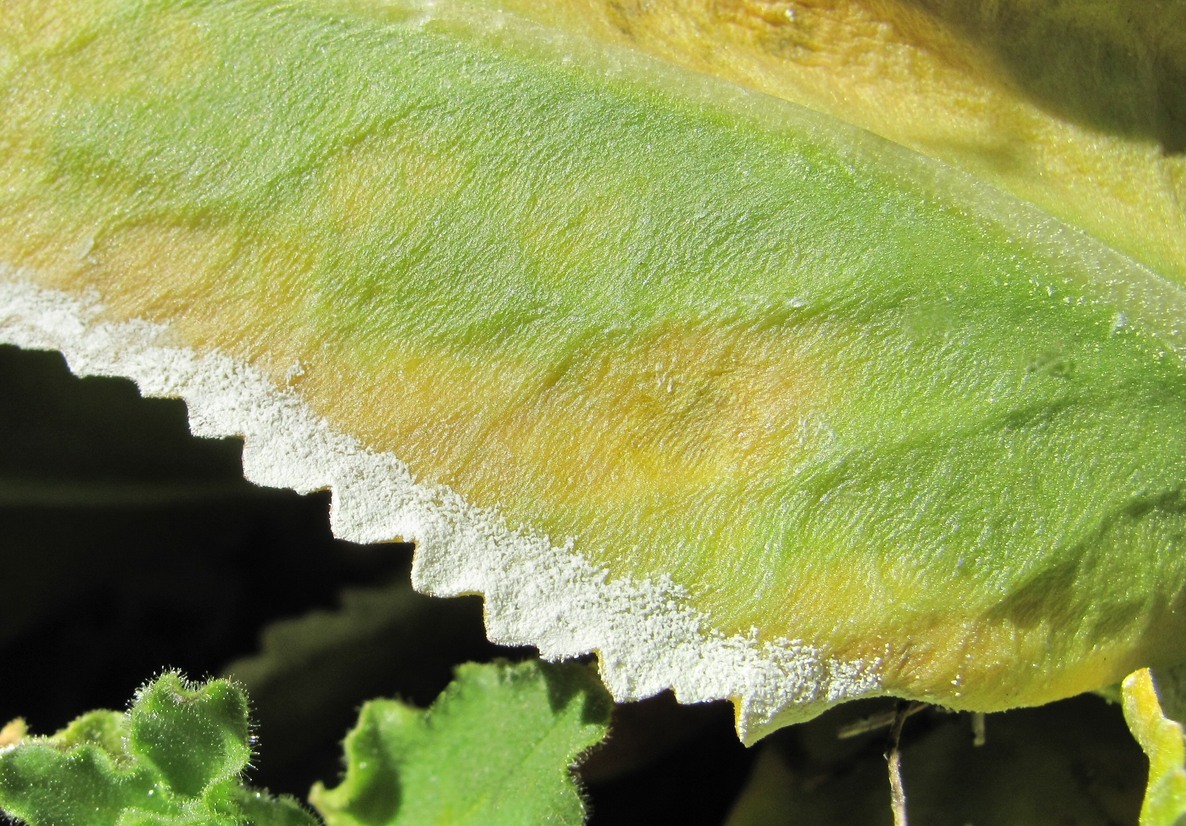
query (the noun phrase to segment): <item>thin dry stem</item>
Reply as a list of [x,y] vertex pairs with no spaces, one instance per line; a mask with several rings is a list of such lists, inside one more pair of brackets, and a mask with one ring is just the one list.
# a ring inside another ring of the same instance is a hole
[[923,708],[924,704],[914,703],[899,703],[895,712],[890,732],[888,751],[886,755],[891,793],[891,804],[894,826],[907,826],[906,796],[902,780],[900,743],[903,726],[907,718]]
[[977,712],[972,714],[973,744],[976,747],[984,746],[986,742],[986,735],[985,714],[981,712]]

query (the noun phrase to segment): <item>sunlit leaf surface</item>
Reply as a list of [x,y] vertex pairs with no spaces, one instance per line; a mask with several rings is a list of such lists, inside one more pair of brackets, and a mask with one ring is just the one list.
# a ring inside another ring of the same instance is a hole
[[[265,483],[335,491],[335,529],[351,538],[418,540],[416,585],[433,593],[484,593],[491,637],[559,656],[598,651],[605,682],[623,700],[674,686],[684,700],[732,697],[747,740],[846,699],[885,693],[984,711],[1043,702],[1111,684],[1136,667],[1181,660],[1186,396],[1174,212],[1152,221],[1148,245],[1099,233],[1114,249],[948,167],[822,114],[693,71],[652,42],[665,63],[523,3],[510,12],[482,2],[18,2],[1,21],[0,336],[17,344],[64,349],[78,370],[132,375],[148,393],[185,396],[198,433],[246,435],[245,471]],[[1178,187],[1173,106],[1166,127],[1136,133],[1160,146],[1163,213]],[[1088,201],[1059,214],[1074,221],[1093,208]]]

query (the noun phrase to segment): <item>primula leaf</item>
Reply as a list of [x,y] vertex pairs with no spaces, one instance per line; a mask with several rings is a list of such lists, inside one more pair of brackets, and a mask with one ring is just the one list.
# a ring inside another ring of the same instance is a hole
[[[849,699],[889,694],[983,712],[1041,703],[1115,683],[1137,667],[1182,661],[1186,592],[1186,349],[1177,120],[1109,143],[1116,168],[1081,178],[1168,181],[1150,205],[1118,192],[1136,211],[1094,219],[1097,201],[1059,213],[1094,237],[951,167],[855,128],[845,112],[815,111],[648,56],[618,35],[602,38],[525,2],[486,0],[11,0],[0,23],[0,338],[23,346],[62,349],[76,370],[133,376],[146,393],[186,397],[195,433],[244,436],[245,472],[260,483],[334,492],[334,530],[346,539],[417,541],[414,584],[432,594],[484,594],[491,639],[536,646],[550,659],[597,651],[603,678],[619,700],[674,688],[681,701],[732,698],[742,736],[750,739]],[[970,21],[950,4],[902,4],[902,18],[947,44],[934,49],[868,17],[884,3],[845,4],[838,25],[867,33],[830,53],[852,76],[948,65],[954,33]],[[808,44],[834,25],[794,6],[776,15],[775,42]],[[1063,140],[1046,117],[1039,156],[1097,145],[1094,136]],[[692,52],[720,55],[706,26]],[[1065,203],[1061,190],[1034,203]]]
[[1149,669],[1141,669],[1125,679],[1122,685],[1124,715],[1133,734],[1149,758],[1148,786],[1140,817],[1140,826],[1177,826],[1186,816],[1186,739],[1182,723],[1167,716],[1159,692],[1160,684]]
[[428,711],[419,711],[395,700],[377,700],[364,705],[358,724],[346,739],[346,776],[338,788],[315,787],[310,799],[330,826],[385,826],[397,824],[507,824],[581,824],[584,807],[569,770],[579,755],[601,740],[606,733],[611,702],[589,668],[575,664],[555,665],[527,662],[520,664],[465,665],[458,669],[457,678]]
[[95,711],[82,716],[52,737],[26,737],[0,750],[0,809],[32,826],[199,826],[255,824],[262,826],[312,826],[316,821],[290,799],[272,797],[241,785],[241,774],[251,754],[246,695],[226,679],[191,685],[178,674],[168,671],[139,692],[129,712]]

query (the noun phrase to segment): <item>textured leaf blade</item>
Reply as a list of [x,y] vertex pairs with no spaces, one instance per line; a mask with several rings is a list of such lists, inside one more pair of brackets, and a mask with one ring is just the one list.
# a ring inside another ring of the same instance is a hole
[[358,724],[346,739],[347,768],[342,784],[333,789],[316,786],[310,798],[329,826],[384,826],[388,824],[580,824],[584,806],[569,771],[578,756],[605,737],[611,703],[588,668],[576,665],[552,666],[528,661],[521,664],[468,665],[458,668],[457,678],[428,711],[418,711],[393,700],[372,701],[363,707]]
[[1186,74],[1186,9],[1178,4],[1150,4],[1141,0],[1086,0],[1074,3],[1038,3],[1010,0],[989,5],[958,0],[861,0],[832,4],[779,0],[763,3],[729,0],[625,4],[611,0],[575,3],[544,0],[505,0],[500,4],[561,27],[656,54],[667,60],[829,113],[966,170],[1087,231],[1180,282],[1186,279]]
[[550,658],[599,651],[606,683],[624,700],[675,687],[682,700],[733,698],[747,739],[846,699],[887,693],[981,711],[1040,703],[1115,682],[1138,665],[1181,660],[1183,560],[1186,388],[1182,287],[1013,199],[837,120],[640,56],[527,23],[484,3],[161,3],[116,0],[100,6],[60,1],[53,16],[25,3],[3,42],[11,83],[0,201],[10,222],[0,236],[10,341],[65,349],[83,369],[134,375],[149,392],[187,397],[201,432],[246,434],[245,467],[253,481],[336,492],[335,529],[351,539],[420,541],[413,581],[431,594],[485,593],[491,638],[536,645]]
[[84,715],[51,737],[24,737],[0,749],[0,809],[32,826],[240,826],[245,823],[261,826],[313,826],[315,820],[290,799],[278,798],[241,786],[241,774],[251,753],[246,698],[241,690],[224,679],[193,685],[174,672],[166,672],[139,692],[128,712],[96,711]]
[[177,793],[194,798],[212,785],[236,778],[243,772],[251,757],[247,699],[241,689],[226,681],[214,681],[199,687],[187,686],[178,674],[170,672],[163,675],[140,692],[130,713],[130,737],[135,754],[150,767]]

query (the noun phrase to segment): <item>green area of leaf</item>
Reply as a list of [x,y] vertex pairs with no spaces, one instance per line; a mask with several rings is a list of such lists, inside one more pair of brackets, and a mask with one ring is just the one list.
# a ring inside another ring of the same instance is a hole
[[577,664],[551,665],[534,662],[460,666],[454,682],[427,712],[393,700],[374,701],[363,707],[358,725],[345,740],[347,767],[344,781],[336,788],[315,787],[310,799],[330,826],[382,826],[388,824],[580,824],[584,818],[583,802],[569,770],[579,755],[600,741],[607,731],[611,702],[591,669]]
[[1142,669],[1128,676],[1122,686],[1124,715],[1134,736],[1149,759],[1148,785],[1140,816],[1140,826],[1174,826],[1186,822],[1186,737],[1182,724],[1168,715],[1167,711],[1181,707],[1182,672],[1178,669],[1156,675],[1148,669]]
[[311,826],[317,821],[290,799],[273,797],[242,785],[242,774],[252,754],[246,694],[226,679],[192,685],[176,672],[166,672],[139,691],[129,712],[97,711],[84,715],[50,737],[26,737],[0,751],[0,809],[32,826],[242,826]]

